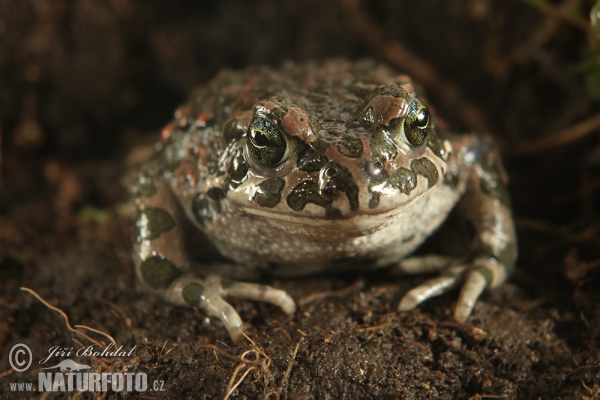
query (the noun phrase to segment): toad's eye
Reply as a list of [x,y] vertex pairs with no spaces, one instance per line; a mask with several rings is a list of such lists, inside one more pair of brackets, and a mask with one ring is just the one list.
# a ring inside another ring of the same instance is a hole
[[283,134],[279,128],[272,122],[267,119],[261,117],[257,117],[252,120],[248,129],[248,150],[251,156],[260,164],[267,167],[275,167],[279,165],[283,159],[286,153],[287,143]]
[[430,113],[426,106],[416,99],[410,104],[408,112],[404,122],[404,130],[406,138],[411,145],[416,146],[423,144],[427,136],[427,130],[430,125]]

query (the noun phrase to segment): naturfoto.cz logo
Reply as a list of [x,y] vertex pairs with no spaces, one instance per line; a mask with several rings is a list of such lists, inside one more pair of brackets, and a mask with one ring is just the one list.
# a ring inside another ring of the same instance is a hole
[[[149,389],[147,374],[142,372],[88,372],[92,367],[86,364],[77,362],[68,358],[61,361],[39,369],[37,387],[38,392],[52,391],[69,392],[77,391],[82,392],[106,392],[110,390],[116,392],[143,392]],[[136,345],[128,351],[121,346],[117,349],[111,344],[99,351],[92,346],[83,347],[78,349],[55,346],[49,349],[49,355],[41,360],[39,364],[43,365],[55,357],[131,357]],[[27,345],[20,343],[12,347],[9,354],[9,365],[17,372],[24,372],[29,369],[32,364],[33,356],[31,350]],[[11,391],[31,392],[36,390],[32,382],[14,382],[10,384]],[[152,391],[163,391],[163,381],[153,381]]]

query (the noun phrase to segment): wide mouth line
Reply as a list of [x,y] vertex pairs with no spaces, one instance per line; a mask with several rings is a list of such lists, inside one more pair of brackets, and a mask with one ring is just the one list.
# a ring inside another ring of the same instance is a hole
[[249,214],[289,221],[299,223],[316,222],[324,225],[328,223],[341,222],[364,219],[368,219],[369,217],[382,218],[392,217],[401,213],[402,206],[389,210],[380,212],[368,213],[367,212],[346,216],[319,216],[302,214],[304,215],[296,215],[289,213],[280,212],[272,210],[266,210],[250,207],[242,207],[243,211]]

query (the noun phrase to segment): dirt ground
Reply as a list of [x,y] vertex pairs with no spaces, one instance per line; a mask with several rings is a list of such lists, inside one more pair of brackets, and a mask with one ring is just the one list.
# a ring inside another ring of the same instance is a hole
[[[0,0],[0,398],[68,397],[72,394],[11,392],[10,382],[37,382],[40,361],[54,345],[76,349],[93,344],[90,339],[69,330],[63,317],[20,287],[29,287],[68,316],[71,325],[85,325],[110,334],[119,346],[132,351],[129,357],[70,357],[98,372],[146,372],[152,384],[162,381],[162,390],[139,393],[81,393],[76,398],[419,398],[598,399],[600,395],[600,59],[596,29],[588,22],[592,1],[424,0],[327,1],[304,0],[236,2],[232,0],[163,2],[135,0]],[[172,307],[144,293],[136,282],[129,256],[131,248],[114,211],[123,193],[119,181],[124,158],[134,144],[154,139],[189,92],[222,69],[332,57],[377,58],[419,79],[437,111],[455,130],[490,133],[501,146],[508,174],[519,238],[518,270],[503,288],[485,293],[466,324],[451,321],[457,293],[441,296],[408,313],[395,312],[400,296],[427,277],[393,277],[386,273],[318,277],[267,282],[289,291],[301,306],[292,319],[272,305],[232,300],[247,325],[248,340],[234,346],[220,323],[196,310]],[[34,365],[24,373],[14,372],[9,363],[9,350],[18,343],[30,346]],[[109,344],[108,337],[79,328],[98,343]],[[69,357],[54,357],[50,365]]]

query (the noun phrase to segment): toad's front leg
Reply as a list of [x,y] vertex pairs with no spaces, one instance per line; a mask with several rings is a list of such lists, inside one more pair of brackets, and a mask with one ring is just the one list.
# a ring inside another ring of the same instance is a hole
[[517,254],[515,229],[509,204],[509,197],[499,157],[489,141],[472,136],[468,136],[455,147],[465,149],[462,155],[463,159],[456,162],[466,164],[466,160],[474,160],[470,167],[465,195],[457,207],[457,211],[473,225],[475,234],[472,251],[466,262],[456,263],[455,259],[432,256],[408,259],[400,263],[399,268],[406,272],[443,270],[441,276],[427,281],[407,293],[402,299],[399,305],[399,310],[404,311],[412,309],[422,302],[434,296],[441,294],[462,283],[462,287],[454,315],[455,320],[462,322],[469,317],[478,298],[486,287],[497,287],[504,283],[513,269]]
[[[173,304],[201,308],[209,315],[219,318],[225,326],[234,342],[238,342],[243,339],[243,324],[241,318],[232,306],[222,298],[229,296],[269,302],[281,307],[287,314],[293,314],[296,309],[295,302],[286,292],[266,285],[250,283],[238,282],[213,274],[202,276],[194,271],[202,270],[201,266],[193,267],[185,249],[184,216],[180,206],[170,186],[165,181],[155,181],[156,191],[150,198],[136,198],[135,203],[138,212],[135,227],[133,257],[138,278],[152,292]],[[221,265],[224,270],[231,266]],[[211,266],[211,271],[215,271],[215,266]]]

